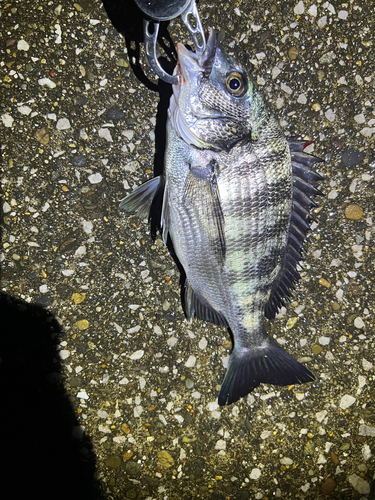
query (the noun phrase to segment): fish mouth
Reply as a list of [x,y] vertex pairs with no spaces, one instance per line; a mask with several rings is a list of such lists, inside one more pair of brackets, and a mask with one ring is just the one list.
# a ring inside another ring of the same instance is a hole
[[217,42],[216,35],[214,29],[209,28],[209,31],[204,52],[200,54],[195,53],[187,49],[183,44],[179,43],[177,45],[178,60],[180,72],[184,80],[188,81],[198,73],[204,73],[207,78],[211,73],[215,57]]
[[181,42],[177,44],[178,63],[177,64],[173,74],[179,76],[179,82],[177,85],[173,85],[173,91],[177,94],[176,97],[178,97],[178,90],[181,84],[197,78],[199,74],[203,73],[206,77],[210,76],[214,62],[217,44],[216,35],[214,29],[209,28],[209,31],[204,52],[200,54],[195,53],[186,48]]

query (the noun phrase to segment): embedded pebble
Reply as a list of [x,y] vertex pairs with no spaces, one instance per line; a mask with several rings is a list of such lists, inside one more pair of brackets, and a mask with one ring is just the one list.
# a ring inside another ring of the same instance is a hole
[[367,444],[363,446],[362,450],[362,454],[365,461],[369,460],[370,459],[372,455],[370,447]]
[[362,365],[364,370],[367,371],[371,370],[373,367],[373,363],[370,362],[364,358],[362,360]]
[[4,126],[10,128],[8,127],[12,127],[14,121],[13,117],[7,114],[3,114],[2,116],[1,114],[1,118]]
[[318,339],[320,340],[318,340],[321,345],[328,345],[330,343],[331,339],[328,337],[323,336]]
[[120,457],[116,456],[111,456],[107,458],[105,462],[105,465],[110,468],[114,468],[115,469],[120,467],[122,462]]
[[217,441],[215,445],[215,449],[218,450],[226,450],[226,441],[221,439]]
[[364,322],[361,317],[356,317],[358,318],[355,318],[354,322],[354,326],[359,329],[365,328],[363,327],[365,326]]
[[331,478],[327,478],[322,484],[321,488],[323,493],[328,495],[333,492],[336,487],[336,482]]
[[[250,479],[256,480],[260,478],[262,474],[260,469],[256,468],[253,468],[250,475]],[[300,3],[302,3],[301,1]]]
[[164,450],[162,450],[158,452],[158,461],[161,467],[165,469],[168,468],[172,467],[174,464],[174,460],[173,458],[168,451]]
[[140,350],[136,351],[131,355],[128,357],[133,360],[137,360],[143,357],[144,353],[144,351],[143,350]]
[[207,340],[203,337],[199,342],[199,348],[203,350],[206,349],[207,345]]
[[363,217],[364,213],[362,209],[359,205],[353,204],[346,206],[344,214],[346,218],[352,220],[361,220]]
[[295,5],[294,9],[294,13],[297,15],[300,15],[304,13],[304,4],[302,0],[301,0]]
[[313,354],[317,355],[318,354],[322,351],[322,347],[318,345],[314,345],[312,348],[312,350]]
[[17,49],[20,50],[24,51],[28,51],[30,46],[29,45],[26,41],[22,39],[23,40],[19,40],[17,44]]
[[59,130],[66,130],[70,128],[70,123],[68,119],[66,118],[62,118],[57,121],[56,128]]
[[56,85],[53,81],[48,78],[43,78],[38,80],[38,84],[42,86],[47,86],[45,87],[51,88],[51,89],[56,87]]
[[358,493],[366,495],[370,493],[370,486],[368,482],[356,474],[353,474],[349,476],[348,480],[349,482]]
[[292,459],[287,457],[284,457],[280,459],[280,463],[283,465],[291,465],[293,464],[293,460]]
[[113,142],[113,140],[110,132],[108,128],[102,128],[98,130],[99,137],[103,138],[109,142]]
[[196,357],[194,355],[190,355],[186,363],[185,362],[185,367],[186,367],[190,368],[195,366],[196,362]]
[[85,320],[80,320],[76,322],[76,327],[77,325],[78,329],[82,331],[87,329],[89,328],[89,324],[88,320],[87,320],[83,319]]
[[4,213],[8,213],[12,210],[11,207],[8,202],[5,201],[2,206],[3,210]]
[[333,122],[335,120],[336,116],[336,115],[332,109],[330,107],[325,113],[326,118],[330,121]]
[[88,179],[91,184],[97,184],[101,182],[103,178],[103,177],[100,173],[96,173],[88,176]]
[[342,156],[342,161],[345,166],[349,167],[357,165],[361,163],[364,158],[364,153],[353,149],[349,149],[344,152]]
[[356,400],[357,399],[350,395],[345,395],[341,398],[340,403],[340,408],[344,410],[348,408],[354,404]]
[[185,381],[185,385],[187,389],[192,389],[194,386],[194,381],[188,378]]
[[361,424],[359,430],[359,435],[362,436],[366,436],[375,437],[375,427],[367,426],[369,425]]

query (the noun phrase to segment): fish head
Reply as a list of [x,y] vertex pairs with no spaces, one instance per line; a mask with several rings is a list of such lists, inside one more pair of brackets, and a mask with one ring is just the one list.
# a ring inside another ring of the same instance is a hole
[[202,55],[194,53],[181,44],[177,44],[178,62],[174,73],[179,75],[179,84],[173,86],[173,93],[170,104],[169,115],[173,126],[178,136],[183,139],[186,143],[202,149],[227,150],[240,141],[254,139],[259,120],[259,101],[261,97],[245,68],[226,53],[216,38],[215,32],[211,28],[207,41],[205,50]]

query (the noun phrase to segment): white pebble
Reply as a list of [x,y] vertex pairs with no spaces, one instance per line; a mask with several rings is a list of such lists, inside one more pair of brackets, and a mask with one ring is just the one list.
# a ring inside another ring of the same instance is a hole
[[354,322],[354,326],[359,329],[365,328],[364,327],[365,325],[361,317],[356,317],[358,318],[355,318]]
[[137,360],[143,357],[144,353],[144,351],[143,350],[140,350],[136,351],[131,355],[128,357],[133,360]]
[[124,445],[126,442],[126,437],[124,436],[118,436],[113,438],[113,442],[115,442],[117,444]]
[[134,417],[136,418],[140,417],[140,416],[143,412],[143,407],[141,406],[135,406],[134,409]]
[[362,454],[365,461],[366,459],[366,461],[370,459],[372,455],[370,447],[366,444],[367,445],[364,445],[362,449]]
[[319,338],[319,343],[322,345],[327,345],[329,344],[331,339],[328,337],[323,336]]
[[30,46],[29,45],[26,41],[22,39],[23,40],[19,40],[17,44],[17,49],[19,50],[28,51]]
[[[262,474],[260,469],[256,468],[253,468],[250,475],[250,479],[256,480],[260,478]],[[301,1],[300,3],[302,3]]]
[[38,84],[42,86],[46,86],[51,89],[56,87],[56,85],[53,81],[48,78],[43,78],[38,80]]
[[327,21],[327,16],[324,16],[320,18],[317,22],[318,26],[321,28],[322,28],[326,25]]
[[170,347],[173,347],[177,342],[179,340],[175,337],[170,337],[167,341],[167,345]]
[[110,132],[108,128],[100,128],[98,132],[99,136],[105,139],[109,142],[113,142],[113,140]]
[[78,391],[77,398],[83,399],[87,399],[85,400],[89,399],[89,396],[87,394],[85,390],[83,390],[79,392]]
[[66,130],[70,128],[70,123],[68,119],[66,118],[62,118],[58,120],[56,125],[56,129],[61,130]]
[[375,134],[375,128],[368,127],[364,127],[360,132],[362,136],[369,138],[371,137],[374,132]]
[[200,399],[201,398],[201,394],[197,391],[195,391],[191,394],[192,396],[192,397],[196,399]]
[[3,205],[3,212],[5,213],[9,213],[11,210],[11,206],[6,202],[4,202]]
[[282,90],[286,93],[290,95],[291,94],[293,93],[293,90],[287,85],[283,83],[280,84],[281,90]]
[[362,124],[366,122],[366,119],[363,113],[357,115],[356,116],[355,114],[354,119],[357,123]]
[[203,350],[206,349],[207,345],[207,340],[203,337],[199,342],[199,348]]
[[70,351],[68,350],[60,350],[59,353],[59,355],[62,360],[67,359],[70,355]]
[[3,124],[6,127],[12,127],[14,121],[13,117],[7,114],[2,114],[1,117]]
[[325,459],[324,455],[320,454],[317,461],[317,464],[323,464],[327,462],[326,457]]
[[344,20],[346,20],[348,16],[348,11],[344,10],[342,10],[338,12],[338,18]]
[[290,458],[288,457],[284,457],[280,459],[280,463],[283,465],[291,465],[293,464],[293,460]]
[[42,285],[39,287],[39,291],[42,293],[46,293],[48,290],[48,286],[46,285]]
[[101,182],[103,178],[101,174],[100,173],[96,173],[88,176],[88,179],[91,184],[97,184]]
[[186,363],[185,362],[185,367],[186,367],[190,368],[195,366],[196,362],[196,357],[194,355],[190,355],[188,359]]
[[73,275],[75,271],[73,270],[68,269],[66,270],[62,270],[62,273],[63,275],[68,277]]
[[326,118],[330,121],[333,122],[335,120],[336,116],[334,112],[330,107],[325,113]]
[[297,100],[298,103],[305,104],[307,103],[307,98],[305,94],[300,94]]
[[370,493],[370,487],[369,483],[359,476],[355,474],[353,474],[349,476],[348,480],[349,482],[358,493],[366,495]]
[[317,412],[315,415],[317,419],[317,420],[320,424],[326,416],[328,412],[326,411],[328,410],[322,410],[324,411]]
[[361,424],[359,428],[359,435],[364,436],[368,436],[375,437],[375,428],[364,424]]
[[372,369],[373,367],[373,363],[370,362],[364,358],[362,360],[362,365],[365,371],[368,371]]
[[109,415],[106,411],[102,410],[98,410],[97,415],[99,418],[106,419],[106,418],[110,416]]
[[296,15],[300,15],[304,13],[304,4],[302,0],[301,1],[297,3],[297,4],[294,8],[294,12]]
[[161,326],[155,325],[153,331],[156,335],[162,335],[162,331],[160,327]]
[[266,431],[262,431],[261,436],[260,434],[261,439],[265,440],[266,439],[272,435],[272,431],[268,431],[264,430]]
[[20,106],[17,108],[19,112],[23,115],[27,116],[31,113],[32,109],[28,106]]
[[92,231],[93,227],[93,223],[90,221],[83,220],[81,223],[83,227],[83,229],[86,234],[90,234]]
[[357,399],[350,395],[345,395],[341,398],[340,403],[340,408],[344,410],[348,408],[354,404],[356,400]]
[[218,450],[226,450],[226,441],[221,439],[217,441],[215,445],[215,449]]
[[311,15],[309,16],[316,17],[317,15],[317,6],[314,4],[309,8],[308,13],[309,14]]

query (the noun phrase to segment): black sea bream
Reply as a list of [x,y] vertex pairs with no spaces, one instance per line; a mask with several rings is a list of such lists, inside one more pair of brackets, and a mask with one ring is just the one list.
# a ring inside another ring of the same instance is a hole
[[265,318],[273,318],[285,297],[290,296],[293,283],[300,277],[296,267],[301,258],[302,245],[308,230],[309,210],[314,204],[309,197],[319,193],[313,184],[322,178],[310,168],[320,159],[303,152],[307,141],[287,140],[279,124],[246,69],[227,55],[211,30],[204,54],[199,56],[178,43],[178,64],[174,74],[180,75],[180,84],[173,86],[173,94],[170,101],[164,174],[147,182],[122,200],[120,207],[147,218],[156,191],[164,189],[162,220],[163,237],[165,242],[169,233],[176,254],[186,273],[185,290],[185,310],[188,321],[194,317],[227,327],[233,335],[234,344],[218,401],[220,405],[230,404],[245,396],[261,383],[285,385],[314,381],[314,375],[266,334]]

